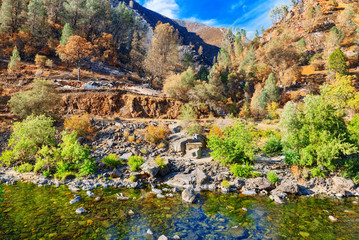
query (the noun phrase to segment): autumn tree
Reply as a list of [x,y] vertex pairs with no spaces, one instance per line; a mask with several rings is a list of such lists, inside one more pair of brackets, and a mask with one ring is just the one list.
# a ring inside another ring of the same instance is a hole
[[145,68],[152,76],[155,80],[156,79],[161,85],[163,80],[169,73],[169,72],[174,70],[178,64],[178,56],[179,58],[178,49],[178,45],[179,41],[178,36],[178,31],[175,31],[174,27],[167,23],[166,24],[158,23],[154,31],[154,35],[152,40],[151,45],[144,63]]
[[112,34],[104,33],[102,33],[102,36],[94,40],[94,48],[96,60],[99,60],[103,62],[107,63],[111,65],[115,64],[118,57],[118,55],[117,51],[118,45],[114,40]]
[[64,45],[59,45],[57,49],[57,52],[60,57],[61,60],[68,63],[72,64],[77,67],[78,71],[78,80],[80,80],[80,71],[81,65],[85,59],[91,57],[91,55],[93,51],[93,45],[85,39],[79,36],[74,35],[68,38],[67,44],[63,46]]
[[132,68],[134,71],[141,72],[143,71],[143,63],[145,55],[145,51],[146,52],[144,48],[143,42],[139,33],[140,32],[135,31],[133,34],[131,45],[130,57]]

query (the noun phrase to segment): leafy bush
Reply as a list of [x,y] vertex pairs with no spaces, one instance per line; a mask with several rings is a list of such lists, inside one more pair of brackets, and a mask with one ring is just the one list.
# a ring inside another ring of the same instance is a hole
[[43,175],[46,177],[49,177],[51,174],[51,172],[49,171],[43,171]]
[[15,170],[19,172],[20,173],[24,173],[31,172],[33,169],[33,165],[28,163],[25,163],[17,167],[15,167]]
[[279,183],[279,178],[275,172],[274,171],[270,171],[269,173],[268,171],[267,177],[269,181],[273,184],[277,183],[278,181]]
[[53,146],[55,143],[55,135],[56,131],[54,127],[52,126],[53,122],[51,118],[44,115],[38,116],[30,116],[21,122],[15,122],[13,128],[13,132],[8,142],[8,146],[10,149],[5,151],[0,158],[0,162],[7,165],[20,161],[22,163],[28,162],[35,159],[35,155],[42,146]]
[[102,160],[102,162],[106,165],[111,166],[113,168],[117,167],[117,166],[122,164],[122,160],[120,159],[119,158],[117,155],[113,154],[109,154],[109,155],[104,157]]
[[312,177],[324,178],[325,176],[324,172],[319,168],[315,168],[317,167],[314,168],[310,170]]
[[271,156],[282,153],[281,152],[283,147],[280,139],[274,136],[271,136],[265,143],[263,147],[262,146],[262,150],[266,155]]
[[21,60],[19,52],[16,46],[15,46],[12,52],[12,56],[10,57],[10,61],[8,65],[8,72],[15,72],[19,67],[20,62]]
[[76,131],[78,136],[83,137],[91,135],[94,131],[94,128],[92,127],[90,115],[87,113],[86,113],[81,116],[77,115],[75,115],[70,118],[66,118],[64,122],[64,125],[65,129],[73,131]]
[[353,117],[353,119],[349,122],[348,127],[348,129],[350,133],[350,135],[351,141],[359,147],[359,114],[358,114]]
[[304,100],[305,104],[296,110],[291,104],[285,107],[281,123],[284,130],[284,138],[286,145],[285,162],[289,164],[299,164],[305,166],[322,166],[331,169],[335,168],[338,160],[344,156],[353,154],[358,152],[357,147],[350,143],[350,134],[344,121],[342,113],[322,96],[307,96]]
[[253,162],[255,156],[254,149],[255,148],[253,135],[250,132],[247,126],[245,126],[242,122],[238,121],[232,126],[227,127],[223,131],[223,136],[212,135],[208,136],[208,143],[207,145],[212,152],[210,154],[215,160],[220,161],[224,165],[234,163],[239,163],[243,164],[247,163],[249,164]]
[[79,164],[79,172],[80,176],[85,176],[90,174],[94,174],[96,172],[97,168],[97,166],[93,158],[85,158],[83,162]]
[[149,125],[145,130],[145,140],[149,143],[154,145],[155,144],[160,143],[158,142],[163,141],[167,140],[170,133],[170,131],[167,126],[159,126]]
[[357,158],[349,158],[345,161],[344,166],[341,171],[341,175],[346,178],[350,178],[353,180],[355,184],[359,184],[359,158],[355,157]]
[[137,177],[135,175],[131,175],[133,176],[130,176],[129,181],[132,182],[136,182],[137,181]]
[[130,170],[132,171],[136,171],[139,170],[140,166],[145,162],[142,156],[134,155],[136,156],[131,156],[128,161],[128,166],[130,166]]
[[227,189],[230,187],[230,184],[228,180],[223,180],[222,182],[222,186]]
[[59,96],[57,92],[53,83],[47,80],[42,80],[36,79],[31,85],[31,90],[24,92],[21,91],[13,96],[9,101],[9,105],[13,113],[19,117],[23,119],[33,114],[36,115],[45,114],[51,116],[55,115],[57,106],[59,102]]
[[158,157],[154,160],[155,162],[160,168],[164,168],[167,164],[168,162],[167,160],[163,158]]
[[347,60],[340,48],[339,46],[330,56],[328,62],[328,66],[330,71],[341,74],[347,74],[347,71],[349,68],[346,62],[347,62]]
[[230,166],[231,170],[231,171],[235,177],[237,177],[246,178],[251,176],[253,169],[250,165],[247,164],[242,166],[243,165],[238,164],[234,164]]

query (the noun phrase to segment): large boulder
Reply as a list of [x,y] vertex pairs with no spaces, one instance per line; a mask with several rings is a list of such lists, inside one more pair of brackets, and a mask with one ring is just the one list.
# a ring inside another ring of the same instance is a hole
[[177,174],[172,178],[169,180],[168,180],[166,184],[172,187],[185,188],[186,188],[193,185],[196,180],[196,179],[193,174],[188,174],[181,173]]
[[151,160],[147,160],[141,167],[141,170],[146,173],[150,175],[151,177],[155,177],[158,173],[160,171],[160,167],[152,160],[154,159],[149,159]]
[[295,183],[289,180],[285,180],[275,189],[281,192],[282,192],[290,194],[298,194],[299,190],[298,184]]
[[189,203],[193,203],[196,199],[196,195],[194,190],[193,187],[190,187],[186,189],[182,192],[182,200]]
[[197,169],[194,171],[194,175],[196,179],[196,185],[202,185],[208,182],[209,178],[205,172],[201,169]]
[[353,189],[355,185],[353,181],[351,179],[347,179],[342,177],[332,177],[333,185],[334,190],[349,190]]
[[189,141],[185,138],[181,138],[176,140],[170,143],[170,146],[173,151],[178,152],[184,154],[186,151],[186,143]]
[[266,178],[262,177],[256,177],[258,178],[250,179],[247,182],[248,188],[255,189],[260,191],[264,190],[269,191],[275,188],[273,184]]

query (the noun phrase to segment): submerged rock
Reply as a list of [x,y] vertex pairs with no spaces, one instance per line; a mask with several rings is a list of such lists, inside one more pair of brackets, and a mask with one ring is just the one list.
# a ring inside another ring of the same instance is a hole
[[86,213],[86,210],[82,207],[77,209],[76,208],[76,212],[75,210],[76,214],[78,214],[78,215]]
[[168,239],[165,235],[161,235],[158,239],[159,240],[168,240]]
[[194,191],[193,187],[190,187],[186,189],[182,192],[182,200],[189,203],[193,203],[195,201],[196,197],[195,191]]
[[275,189],[281,192],[282,192],[290,194],[298,194],[299,190],[298,184],[295,183],[289,180],[285,180]]
[[91,197],[95,195],[93,192],[89,191],[86,192],[86,193],[88,197]]
[[82,197],[78,196],[76,197],[70,201],[70,204],[74,204],[80,201],[82,199],[80,198]]
[[153,233],[150,228],[149,230],[148,228],[147,233],[149,235],[153,235]]
[[253,196],[257,194],[255,191],[243,191],[242,194],[248,196]]
[[333,216],[330,216],[328,217],[331,222],[336,222],[339,220],[337,218]]

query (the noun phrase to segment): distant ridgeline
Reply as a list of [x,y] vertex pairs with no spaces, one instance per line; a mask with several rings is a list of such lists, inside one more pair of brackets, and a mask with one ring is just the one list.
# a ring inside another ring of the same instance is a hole
[[203,52],[201,62],[202,60],[204,64],[211,65],[213,64],[213,58],[217,56],[219,51],[219,47],[207,43],[199,36],[193,32],[189,32],[186,27],[182,26],[176,21],[144,7],[135,1],[129,0],[110,0],[110,2],[115,8],[119,3],[123,2],[132,9],[141,20],[148,25],[152,32],[158,22],[167,23],[171,24],[177,31],[178,29],[180,39],[182,40],[182,44],[188,46],[192,45],[197,52],[201,45],[203,48]]

